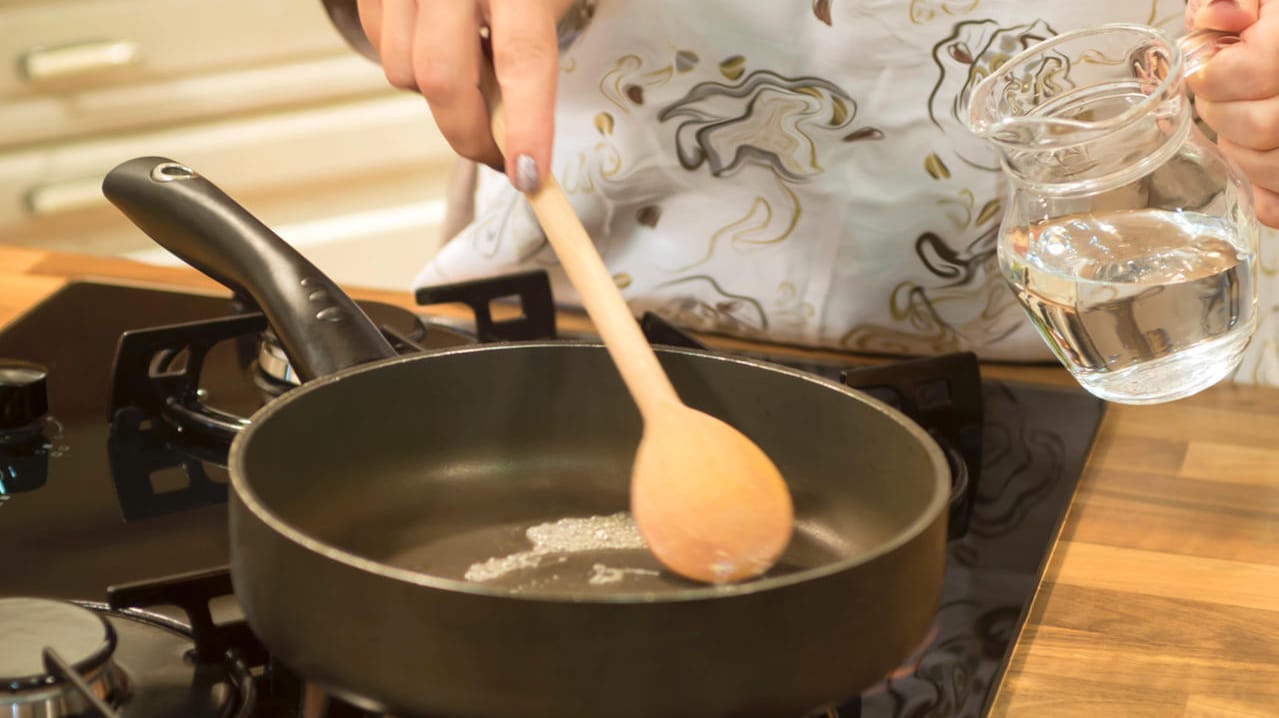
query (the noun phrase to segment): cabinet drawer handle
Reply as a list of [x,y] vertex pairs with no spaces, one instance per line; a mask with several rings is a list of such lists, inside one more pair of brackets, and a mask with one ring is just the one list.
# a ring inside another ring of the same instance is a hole
[[27,80],[33,82],[49,82],[87,76],[139,64],[142,58],[139,45],[133,41],[104,40],[100,41],[85,41],[56,46],[32,48],[24,53],[19,60],[20,71]]
[[33,188],[27,191],[24,197],[24,203],[29,214],[38,217],[46,217],[105,205],[106,201],[101,190],[103,177],[95,176],[53,182]]

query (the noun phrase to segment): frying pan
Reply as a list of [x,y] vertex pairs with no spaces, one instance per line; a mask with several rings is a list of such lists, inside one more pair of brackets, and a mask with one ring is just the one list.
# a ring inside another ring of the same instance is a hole
[[794,496],[797,524],[791,545],[777,566],[758,580],[727,586],[696,585],[664,572],[634,541],[625,520],[630,466],[642,429],[639,415],[601,344],[574,342],[516,342],[398,356],[352,299],[260,222],[193,170],[163,158],[139,158],[116,167],[103,182],[106,197],[153,239],[221,283],[255,299],[305,383],[257,411],[229,453],[231,570],[236,595],[253,630],[272,654],[310,681],[358,705],[403,716],[569,718],[586,715],[655,718],[742,716],[797,718],[852,697],[896,666],[923,638],[934,614],[942,576],[950,478],[942,452],[922,429],[892,408],[842,385],[775,365],[692,350],[658,349],[661,362],[686,403],[732,423],[758,443],[778,465]]

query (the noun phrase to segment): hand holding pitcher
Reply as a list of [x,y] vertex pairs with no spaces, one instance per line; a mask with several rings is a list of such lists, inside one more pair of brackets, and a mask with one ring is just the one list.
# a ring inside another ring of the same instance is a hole
[[1040,43],[1014,57],[975,87],[969,101],[970,129],[998,146],[1013,189],[1003,220],[998,248],[1001,270],[1033,323],[1063,364],[1087,390],[1110,401],[1139,404],[1166,402],[1194,394],[1228,376],[1237,366],[1257,326],[1257,224],[1250,182],[1193,123],[1184,77],[1202,69],[1205,58],[1237,36],[1196,34],[1179,47],[1151,28],[1138,25],[1108,25],[1064,34]]
[[1240,42],[1205,65],[1202,71],[1188,78],[1187,85],[1195,93],[1195,108],[1200,117],[1217,133],[1216,143],[1223,153],[1247,175],[1253,186],[1258,219],[1264,224],[1279,228],[1279,3],[1272,0],[1191,0],[1187,7],[1186,26],[1191,31],[1209,28],[1239,32]]

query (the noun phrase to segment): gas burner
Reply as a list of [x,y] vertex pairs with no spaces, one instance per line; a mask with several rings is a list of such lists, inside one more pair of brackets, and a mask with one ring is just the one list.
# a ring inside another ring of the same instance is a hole
[[[113,660],[117,642],[116,631],[102,616],[72,603],[34,598],[0,598],[0,635],[5,636],[5,650],[0,656],[0,710],[10,715],[54,718],[81,715],[97,701],[118,702],[125,696],[125,679]],[[91,695],[86,695],[72,682],[62,677],[62,666],[68,667],[78,675]]]
[[215,662],[193,661],[195,642],[181,625],[157,615],[113,610],[102,604],[24,597],[0,598],[0,635],[4,635],[4,650],[0,655],[0,713],[17,718],[244,718],[252,714],[255,693],[247,667],[230,654]]
[[[375,302],[363,302],[359,305],[381,329],[399,352],[406,353],[436,347],[472,342],[471,337],[441,326],[429,325],[418,315],[397,306]],[[241,338],[239,350],[242,363],[251,379],[265,400],[273,399],[298,386],[301,382],[275,332],[268,326],[255,337]],[[241,302],[234,306],[243,306]]]
[[268,397],[278,396],[301,383],[275,333],[269,328],[261,333],[257,358],[251,363],[250,371],[256,386]]

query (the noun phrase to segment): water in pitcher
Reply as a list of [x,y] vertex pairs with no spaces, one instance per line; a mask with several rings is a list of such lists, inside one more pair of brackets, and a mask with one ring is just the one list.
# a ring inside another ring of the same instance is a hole
[[1006,229],[1000,253],[1001,267],[1031,319],[1058,356],[1085,388],[1103,398],[1122,403],[1154,403],[1192,395],[1226,377],[1238,364],[1254,330],[1257,317],[1253,287],[1256,259],[1251,238],[1237,236],[1239,224],[1215,215],[1144,209],[1059,217],[1043,223]]

